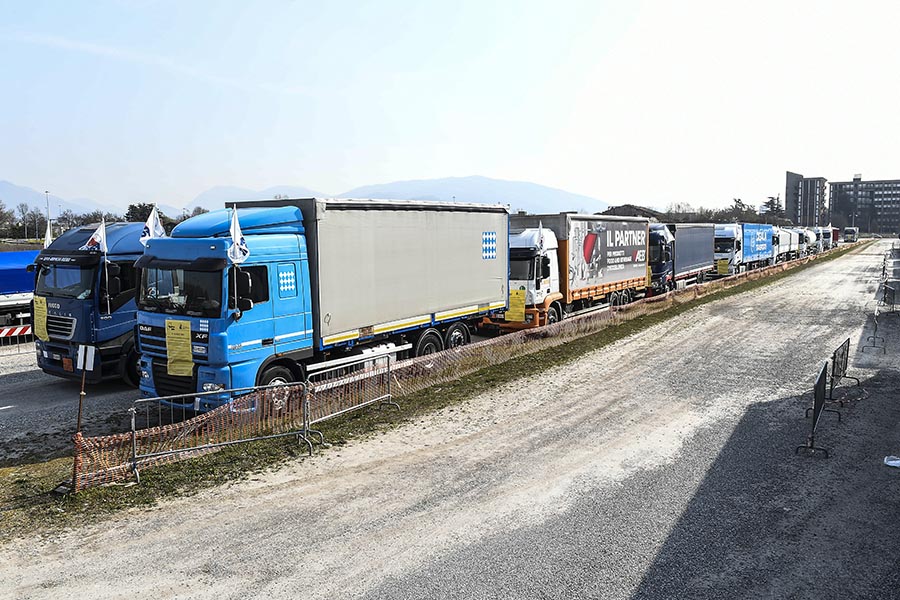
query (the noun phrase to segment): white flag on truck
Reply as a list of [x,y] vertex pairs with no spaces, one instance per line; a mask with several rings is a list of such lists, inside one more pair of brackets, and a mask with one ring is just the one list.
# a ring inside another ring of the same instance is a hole
[[94,232],[89,239],[79,250],[96,251],[107,253],[108,251],[106,239],[105,223],[105,219],[101,218],[101,223]]
[[236,208],[233,208],[232,213],[230,232],[232,243],[227,252],[228,256],[232,263],[239,264],[245,261],[249,257],[250,252],[240,228],[237,212]]
[[165,229],[161,223],[157,209],[158,208],[154,205],[142,231],[139,242],[146,247],[148,241],[153,238],[166,237]]
[[48,218],[46,231],[45,233],[44,248],[48,248],[52,242],[52,238],[51,223]]

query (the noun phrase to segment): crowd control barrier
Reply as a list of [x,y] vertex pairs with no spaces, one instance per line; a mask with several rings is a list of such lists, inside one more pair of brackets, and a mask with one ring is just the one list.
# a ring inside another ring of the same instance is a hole
[[834,393],[836,385],[839,385],[842,379],[851,379],[856,382],[856,386],[860,386],[860,380],[855,377],[847,375],[849,356],[850,339],[849,337],[832,353],[831,372],[827,401],[840,404],[843,408],[843,400],[835,400]]
[[835,410],[825,408],[828,361],[822,365],[814,385],[814,402],[813,407],[807,409],[806,414],[807,418],[812,411],[812,420],[810,432],[807,438],[806,444],[799,446],[794,450],[797,455],[802,449],[815,455],[815,452],[823,452],[826,458],[830,456],[827,449],[817,446],[815,440],[816,432],[819,421],[823,412],[831,412],[837,414],[839,421],[841,416],[839,412]]

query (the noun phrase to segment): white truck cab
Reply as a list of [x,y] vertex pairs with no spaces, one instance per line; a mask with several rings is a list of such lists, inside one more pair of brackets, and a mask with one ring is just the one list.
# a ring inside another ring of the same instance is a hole
[[554,232],[547,228],[529,228],[510,234],[510,271],[509,290],[526,290],[526,306],[540,306],[549,294],[559,294],[560,289],[559,274],[559,264],[557,259],[558,241]]
[[742,229],[740,224],[734,223],[730,224],[715,224],[715,250],[714,256],[717,275],[731,275],[742,271]]

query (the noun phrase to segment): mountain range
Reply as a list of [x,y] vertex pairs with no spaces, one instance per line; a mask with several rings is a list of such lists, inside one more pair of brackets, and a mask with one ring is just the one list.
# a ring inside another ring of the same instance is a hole
[[[367,198],[414,200],[450,201],[473,203],[508,204],[513,211],[526,211],[530,213],[556,213],[564,211],[599,212],[608,208],[608,204],[597,199],[530,182],[502,180],[478,176],[402,181],[358,187],[340,194],[327,194],[300,186],[281,185],[258,190],[229,186],[218,186],[202,192],[186,207],[189,211],[198,206],[209,210],[221,208],[227,203],[243,200],[270,199],[277,195],[295,198],[304,197]],[[0,198],[8,208],[14,208],[20,203],[45,210],[45,195],[31,188],[17,185],[7,181],[0,181]],[[51,214],[56,215],[61,210],[71,209],[79,214],[99,209],[123,215],[128,205],[112,206],[84,198],[66,199],[50,194]],[[163,201],[158,204],[163,213],[173,216],[179,215],[183,209]]]

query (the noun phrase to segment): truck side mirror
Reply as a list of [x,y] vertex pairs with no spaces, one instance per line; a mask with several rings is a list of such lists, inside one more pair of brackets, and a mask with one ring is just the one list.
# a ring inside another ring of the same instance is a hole
[[106,271],[110,277],[116,277],[120,275],[121,270],[120,266],[116,263],[112,262],[108,262],[105,266]]
[[120,278],[116,277],[110,277],[107,283],[107,295],[111,297],[116,296],[121,293],[121,282]]
[[243,271],[237,271],[236,276],[238,298],[250,296],[252,287],[251,282],[251,278],[249,272]]
[[670,249],[666,248],[664,252],[663,258],[664,262],[670,262],[672,259],[672,253]]
[[550,267],[551,265],[549,256],[543,256],[541,260],[541,264],[542,272],[545,276],[549,276],[550,272]]
[[254,304],[252,300],[248,298],[244,297],[239,297],[237,305],[239,311],[243,312],[251,310],[253,308]]
[[26,271],[30,273],[35,272],[36,268],[36,265],[34,264],[30,264],[26,266]]

